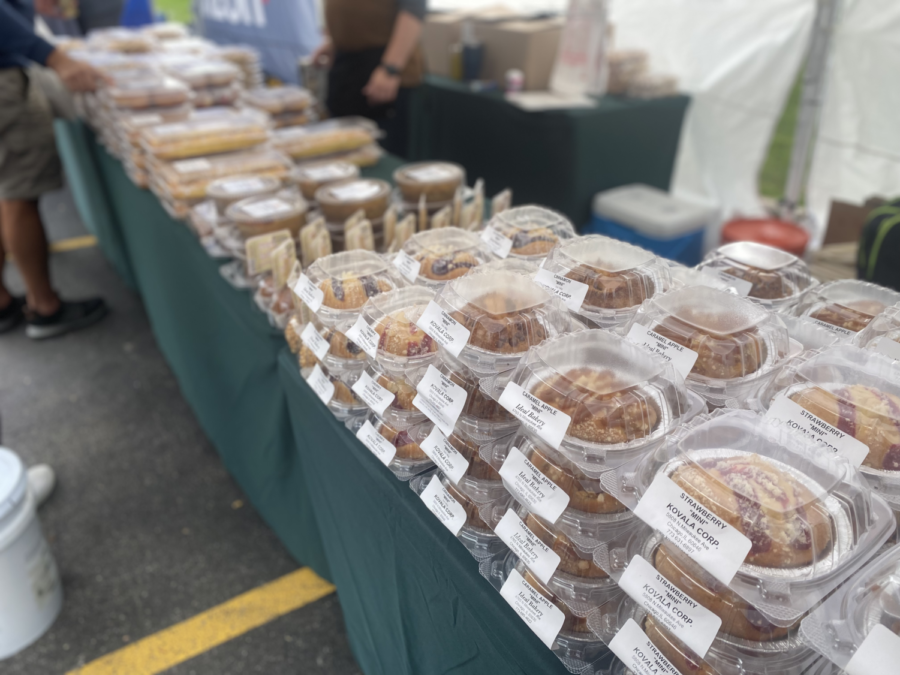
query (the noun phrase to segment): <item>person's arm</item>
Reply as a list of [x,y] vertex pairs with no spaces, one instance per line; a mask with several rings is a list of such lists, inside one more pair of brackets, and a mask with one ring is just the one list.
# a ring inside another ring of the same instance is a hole
[[363,92],[371,105],[389,103],[396,98],[400,83],[400,74],[406,65],[420,39],[425,8],[424,1],[407,0],[400,3],[401,9],[397,16],[389,43],[382,57],[382,64],[375,69]]
[[9,6],[4,0],[0,0],[0,54],[20,56],[45,66],[48,57],[54,51],[54,47],[47,41],[35,34],[33,28],[24,17]]

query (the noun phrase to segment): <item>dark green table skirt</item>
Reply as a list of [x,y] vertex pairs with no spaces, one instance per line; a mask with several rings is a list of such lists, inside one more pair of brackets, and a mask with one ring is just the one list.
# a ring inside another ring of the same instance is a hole
[[594,109],[527,112],[506,102],[500,94],[473,93],[464,85],[444,78],[430,77],[414,96],[410,143],[411,160],[442,159],[465,165],[470,183],[480,177],[485,179],[488,196],[511,186],[515,204],[534,203],[548,206],[566,214],[579,229],[590,217],[591,200],[596,192],[631,183],[644,183],[667,191],[671,180],[682,124],[690,98],[682,96],[644,101],[605,96]]

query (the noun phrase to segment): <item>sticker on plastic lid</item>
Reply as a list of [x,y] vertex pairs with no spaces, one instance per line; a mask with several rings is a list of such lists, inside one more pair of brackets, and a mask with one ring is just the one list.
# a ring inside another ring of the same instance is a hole
[[426,506],[450,531],[454,536],[458,535],[467,518],[465,510],[452,496],[441,483],[436,473],[420,496]]
[[406,175],[409,179],[421,182],[434,182],[444,180],[448,180],[456,176],[456,172],[446,166],[434,165],[414,169],[407,171]]
[[436,425],[420,445],[422,450],[447,477],[454,485],[458,484],[460,479],[465,475],[469,468],[469,463],[463,455],[459,453]]
[[173,163],[172,166],[175,171],[179,173],[191,173],[205,171],[211,169],[212,165],[209,160],[202,158],[194,159],[178,161]]
[[836,326],[830,323],[809,317],[817,325],[833,333],[843,336],[853,336],[857,333],[853,331],[842,327]]
[[488,226],[482,232],[480,237],[494,254],[498,257],[504,259],[508,257],[512,247],[512,240],[508,238],[492,226]]
[[847,675],[896,675],[898,666],[900,662],[900,637],[883,624],[876,624],[862,643],[850,660],[844,670]]
[[542,401],[514,382],[509,382],[503,392],[499,400],[500,405],[518,419],[526,428],[540,437],[554,448],[558,449],[571,422],[570,416]]
[[541,268],[534,277],[535,282],[550,292],[561,298],[566,306],[571,311],[578,311],[582,306],[588,290],[588,285]]
[[307,380],[307,382],[323,403],[327,405],[333,397],[335,390],[335,386],[329,379],[322,370],[319,364],[316,364]]
[[744,297],[748,296],[753,287],[753,283],[729,274],[723,271],[718,271],[715,275],[722,281],[736,291],[739,296]]
[[141,114],[131,117],[130,121],[133,126],[148,126],[156,124],[161,124],[163,120],[161,115],[152,113],[150,114]]
[[316,358],[321,361],[329,351],[330,347],[329,341],[324,338],[318,331],[315,325],[310,322],[305,327],[300,336],[301,340],[312,352]]
[[305,274],[301,274],[295,285],[292,289],[309,308],[313,313],[318,312],[322,305],[324,298],[324,292],[315,286],[309,278]]
[[267,188],[266,182],[257,177],[237,179],[224,182],[220,185],[223,192],[229,195],[242,194],[263,190]]
[[359,316],[353,326],[345,333],[348,338],[365,352],[371,358],[375,360],[380,337],[377,332],[369,326],[362,316]]
[[278,198],[272,198],[241,206],[241,210],[252,218],[270,218],[290,213],[295,209],[292,205]]
[[433,365],[429,365],[426,373],[417,386],[417,394],[413,401],[413,405],[422,412],[447,436],[451,435],[465,404],[467,394],[465,389],[454,383],[437,369]]
[[701,657],[706,655],[721,626],[722,620],[717,615],[698,603],[677,587],[640,555],[635,555],[626,569],[618,583],[619,587],[656,619],[659,623]]
[[659,531],[672,543],[687,554],[723,584],[728,585],[744,561],[752,546],[750,539],[695,500],[666,475],[658,475],[635,507],[634,513],[651,527]]
[[797,403],[784,395],[778,395],[765,415],[766,419],[780,422],[814,440],[831,452],[848,459],[855,468],[859,469],[869,452],[869,447],[849,434],[834,427],[807,410]]
[[541,582],[547,583],[556,571],[561,561],[560,556],[543,542],[529,529],[525,523],[513,510],[509,509],[494,529],[495,533]]
[[303,170],[303,174],[309,179],[315,181],[323,181],[339,179],[347,176],[347,172],[338,165],[331,164],[318,167],[311,167]]
[[890,338],[884,337],[876,343],[875,351],[879,353],[887,356],[895,360],[900,360],[900,343]]
[[454,319],[435,302],[431,300],[417,321],[416,325],[455,357],[458,357],[470,338],[470,331]]
[[628,332],[627,339],[634,344],[645,349],[649,352],[660,356],[672,364],[680,375],[684,378],[688,377],[698,357],[698,353],[662,336],[643,325],[635,323]]
[[500,594],[506,601],[548,648],[552,647],[565,621],[565,616],[561,610],[535,589],[528,582],[517,570],[513,569],[501,588]]
[[421,263],[417,261],[405,252],[400,250],[393,260],[393,264],[410,283],[415,283],[421,267]]
[[381,435],[374,427],[369,420],[366,420],[356,434],[357,438],[386,466],[390,465],[394,458],[397,450],[396,446]]
[[363,372],[357,381],[352,387],[352,391],[370,408],[380,416],[384,414],[384,412],[394,399],[395,395],[391,392],[377,383],[368,373]]
[[569,495],[531,463],[518,448],[512,447],[498,472],[512,495],[534,513],[552,523],[556,522],[568,506],[570,499]]
[[609,644],[610,649],[625,665],[635,675],[681,675],[680,671],[673,665],[651,641],[637,623],[633,619],[629,618],[625,625],[618,632]]
[[331,193],[336,200],[343,201],[359,201],[371,198],[379,193],[380,189],[378,184],[366,182],[354,182],[347,185],[340,185],[331,188]]

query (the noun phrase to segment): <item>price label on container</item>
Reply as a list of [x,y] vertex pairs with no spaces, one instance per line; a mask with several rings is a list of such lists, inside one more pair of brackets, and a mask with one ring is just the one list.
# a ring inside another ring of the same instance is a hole
[[417,386],[417,394],[413,401],[413,405],[422,412],[447,436],[451,435],[458,419],[464,407],[467,395],[465,389],[455,384],[432,365],[429,365],[426,373]]
[[469,463],[463,455],[459,453],[436,425],[420,446],[423,451],[448,478],[454,485],[458,484],[460,479],[465,475],[469,467]]
[[396,454],[397,448],[376,430],[369,420],[366,420],[356,434],[357,438],[386,466],[390,465]]
[[875,351],[896,360],[900,361],[900,343],[887,337],[882,337],[875,346]]
[[130,119],[132,126],[138,127],[149,126],[163,123],[163,119],[161,115],[152,113],[148,114],[141,114],[132,116]]
[[318,312],[322,305],[324,298],[324,292],[315,286],[309,278],[305,274],[301,274],[292,290],[303,302],[314,313]]
[[256,177],[235,179],[221,183],[221,187],[224,192],[229,195],[242,194],[253,191],[258,191],[266,189],[267,185],[261,178]]
[[427,507],[450,531],[454,536],[458,536],[459,532],[467,520],[465,509],[452,496],[441,483],[436,473],[431,478],[429,484],[421,494],[421,498]]
[[407,178],[420,182],[433,182],[445,180],[449,180],[456,177],[456,172],[445,166],[433,165],[410,170],[406,173]]
[[458,357],[462,350],[468,342],[470,337],[470,331],[454,319],[435,302],[431,301],[417,320],[416,325],[455,357]]
[[635,514],[653,528],[660,531],[671,542],[687,554],[723,584],[728,586],[751,549],[751,540],[741,532],[717,516],[690,496],[668,477],[658,474],[634,510]]
[[504,259],[508,257],[512,247],[512,240],[508,238],[492,226],[488,226],[481,233],[481,238],[492,252],[498,257]]
[[393,260],[393,264],[410,283],[415,283],[419,274],[421,263],[417,261],[405,252],[400,250]]
[[869,453],[869,447],[849,434],[838,429],[829,424],[784,395],[779,395],[773,402],[765,416],[769,420],[780,422],[814,440],[824,448],[849,460],[855,468],[859,468]]
[[508,411],[530,430],[556,449],[558,449],[571,422],[570,416],[542,401],[514,382],[509,382],[503,392],[499,400],[500,405]]
[[552,648],[554,642],[565,621],[565,617],[562,611],[535,589],[528,582],[517,570],[513,569],[501,588],[500,593],[504,599],[548,648]]
[[360,201],[372,198],[380,192],[380,187],[374,183],[362,181],[358,181],[344,185],[332,186],[330,190],[331,194],[336,200],[343,201]]
[[319,364],[316,364],[307,380],[307,382],[323,403],[327,405],[332,400],[335,391],[335,387],[328,377],[322,370]]
[[556,571],[561,561],[560,556],[550,548],[534,534],[512,509],[509,509],[495,528],[495,533],[541,582],[547,583]]
[[380,385],[367,373],[363,372],[357,382],[352,386],[352,390],[366,405],[380,416],[383,415],[388,406],[393,402],[395,395],[385,388]]
[[748,296],[753,287],[753,283],[729,274],[723,271],[720,271],[712,273],[722,281],[735,290],[739,296],[744,297]]
[[661,335],[642,325],[636,323],[632,326],[627,335],[628,341],[647,350],[648,352],[658,355],[673,364],[678,373],[684,378],[688,377],[698,357],[697,353]]
[[534,277],[535,282],[550,292],[561,298],[566,306],[571,311],[579,311],[586,297],[588,286],[585,284],[541,268]]
[[634,620],[629,618],[625,625],[618,632],[609,644],[610,649],[634,675],[681,675],[680,671],[672,664],[652,642]]
[[271,198],[249,204],[242,204],[239,208],[245,213],[253,218],[262,219],[274,218],[278,216],[286,215],[294,210],[293,206],[285,201],[277,198]]
[[355,344],[361,348],[370,358],[375,359],[380,338],[377,332],[368,325],[362,316],[359,316],[353,326],[346,332],[346,336]]
[[809,317],[816,325],[842,337],[851,337],[857,334],[854,331],[825,322],[815,318]]
[[310,322],[305,327],[300,336],[301,340],[312,352],[316,358],[321,361],[328,352],[330,348],[330,344],[325,338],[321,336],[314,324]]
[[898,666],[900,662],[900,637],[883,624],[876,624],[851,658],[844,670],[847,675],[896,675]]
[[194,159],[177,161],[172,164],[173,169],[178,173],[182,174],[208,171],[213,167],[209,160],[202,158]]
[[340,179],[347,175],[345,171],[339,166],[332,164],[327,165],[311,167],[303,169],[302,173],[309,179],[317,182]]
[[722,621],[718,616],[692,599],[671,582],[640,555],[635,555],[626,569],[618,583],[619,587],[656,619],[659,623],[701,657],[704,657],[720,629]]
[[531,463],[517,447],[511,447],[499,473],[507,487],[516,499],[534,513],[552,523],[556,522],[568,506],[570,499],[569,495]]

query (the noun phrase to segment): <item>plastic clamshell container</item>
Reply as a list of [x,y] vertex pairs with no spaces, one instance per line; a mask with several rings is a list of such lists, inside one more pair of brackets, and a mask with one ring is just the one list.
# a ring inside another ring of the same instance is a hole
[[635,316],[633,325],[638,324],[699,354],[686,381],[686,385],[713,405],[731,399],[746,399],[764,385],[791,354],[788,330],[778,316],[751,302],[730,293],[706,287],[684,287],[645,302]]
[[669,290],[672,284],[668,264],[649,251],[627,243],[599,235],[590,235],[571,240],[552,250],[543,264],[543,268],[553,273],[586,285],[587,289],[583,303],[576,313],[601,328],[614,329],[627,323],[644,301]]
[[332,254],[318,259],[305,271],[307,277],[324,295],[322,304],[316,315],[325,326],[334,327],[350,325],[355,321],[361,309],[370,298],[396,289],[403,286],[392,265],[374,252],[363,250],[356,250]]
[[236,84],[232,84],[220,87],[206,87],[193,90],[194,94],[193,103],[194,107],[198,109],[217,107],[231,106],[239,100],[241,91],[240,86]]
[[251,197],[236,202],[227,207],[226,218],[232,221],[242,235],[247,238],[280,230],[289,230],[295,237],[305,222],[305,216],[308,206],[301,197],[290,198],[286,196],[264,195],[258,197]]
[[[450,444],[463,456],[468,463],[468,468],[463,476],[488,483],[496,486],[500,484],[501,479],[495,468],[485,459],[481,450],[486,448],[485,452],[493,452],[493,447],[508,445],[513,440],[514,430],[508,430],[505,435],[500,435],[490,439],[474,437],[457,427],[447,439]],[[430,430],[419,429],[416,438],[419,443],[425,440]]]
[[429,161],[404,165],[398,168],[393,175],[394,182],[398,187],[404,201],[416,205],[424,194],[427,203],[444,203],[453,199],[456,191],[459,187],[465,185],[466,175],[465,170],[460,165],[448,162],[439,162]]
[[301,164],[291,171],[290,180],[297,185],[304,197],[309,200],[314,200],[318,189],[331,183],[342,181],[359,177],[359,167],[348,162],[340,161],[315,161]]
[[887,355],[896,360],[900,360],[900,305],[896,305],[889,308],[879,315],[857,334],[855,343],[865,349]]
[[672,282],[672,289],[686,287],[705,286],[725,291],[731,291],[733,287],[717,276],[701,271],[696,268],[687,267],[669,259],[668,263],[670,275]]
[[459,278],[492,259],[490,252],[477,234],[453,226],[434,230],[428,230],[414,234],[402,245],[402,251],[419,263],[420,267],[415,283],[437,289],[441,288],[449,281]]
[[359,117],[345,117],[300,127],[290,127],[278,130],[272,136],[272,144],[274,148],[284,151],[295,159],[309,159],[335,153],[357,150],[374,142],[379,136],[378,126],[370,120]]
[[[809,351],[828,348],[837,344],[840,340],[838,335],[822,327],[807,317],[797,317],[781,313],[780,317],[787,329],[794,348],[799,344],[802,351]],[[791,356],[796,355],[793,348]]]
[[244,96],[244,102],[248,105],[265,111],[272,115],[288,112],[303,112],[315,101],[312,95],[308,90],[297,86],[285,85],[286,86],[255,88],[246,92]]
[[[900,640],[900,547],[895,547],[885,552],[859,572],[802,621],[801,632],[804,639],[843,671],[860,648],[875,629],[882,632],[886,629]],[[888,656],[886,649],[881,655]]]
[[843,338],[848,340],[867,326],[873,318],[892,305],[900,303],[900,293],[872,283],[856,280],[839,280],[822,284],[808,294],[804,301],[797,306],[795,313],[799,315],[808,316],[824,327],[837,333]]
[[172,106],[154,107],[138,111],[129,111],[119,116],[118,121],[125,136],[129,143],[137,142],[141,130],[152,126],[186,120],[191,115],[191,108],[187,105],[176,105]]
[[491,227],[511,241],[510,256],[534,260],[541,260],[562,241],[575,238],[576,232],[571,222],[562,215],[544,207],[529,205],[504,210],[496,215],[488,222],[487,227]]
[[117,78],[114,84],[110,85],[104,92],[113,105],[123,108],[142,109],[153,107],[165,107],[183,105],[191,100],[190,87],[176,79],[150,73],[143,77]]
[[258,176],[250,174],[240,174],[212,180],[206,187],[206,196],[214,200],[220,213],[224,213],[229,206],[238,201],[252,197],[273,196],[281,186],[281,181],[277,178],[269,176]]
[[[380,417],[375,412],[370,412],[364,419],[371,423],[376,432],[396,448],[396,452],[388,467],[399,479],[406,480],[435,466],[413,437],[416,425],[409,426],[400,424],[394,421],[387,421]],[[430,422],[426,421],[421,425],[426,436],[433,426]]]
[[246,151],[167,162],[154,162],[153,169],[160,179],[172,187],[187,184],[203,185],[203,194],[209,182],[217,178],[241,174],[251,174],[257,176],[269,176],[283,180],[293,166],[290,159],[281,153],[270,150],[250,150]]
[[747,283],[751,285],[745,297],[773,311],[784,311],[797,304],[805,293],[817,283],[812,276],[808,267],[801,259],[785,251],[759,243],[746,241],[727,244],[711,252],[697,268],[718,275],[727,282],[734,278],[737,284]]
[[163,159],[176,159],[228,152],[247,148],[265,142],[269,133],[267,123],[263,122],[257,114],[231,113],[218,113],[214,116],[196,116],[184,121],[152,127],[143,131],[141,135],[141,145],[150,154]]
[[184,82],[192,88],[196,89],[208,87],[223,87],[231,84],[239,80],[242,71],[236,66],[226,61],[196,60],[192,59],[187,62],[169,65],[166,69],[170,75]]
[[[361,373],[365,365],[366,354],[342,332],[333,328],[325,327],[313,322],[319,335],[329,343],[329,349],[321,361],[325,365],[336,370],[353,369]],[[301,350],[301,367],[312,367],[318,360],[306,345],[302,343]]]
[[334,223],[343,222],[359,210],[363,210],[368,220],[377,220],[382,218],[389,205],[391,189],[388,183],[380,179],[364,178],[354,178],[326,184],[315,191],[315,199],[327,222]]
[[[356,395],[352,390],[353,385],[361,374],[362,369],[351,369],[341,370],[334,368],[330,369],[323,364],[318,365],[324,374],[335,387],[334,394],[326,407],[340,420],[346,420],[353,416],[361,416],[368,412],[368,407]],[[300,369],[302,375],[306,380],[313,371],[313,367],[304,367]]]
[[434,293],[427,288],[412,286],[394,290],[374,296],[366,302],[362,309],[361,315],[366,322],[379,336],[375,362],[383,369],[391,373],[403,374],[412,370],[420,369],[435,361],[438,356],[438,344],[415,324],[434,297]]
[[[366,365],[365,372],[380,386],[392,393],[394,397],[382,415],[383,419],[390,424],[400,425],[406,427],[424,421],[428,418],[411,403],[417,395],[416,384],[425,372],[412,370],[409,376],[396,373],[390,373],[385,370],[377,363],[369,360]],[[424,439],[418,439],[418,443]]]
[[568,312],[558,297],[549,293],[528,276],[506,271],[493,271],[454,280],[444,286],[434,301],[455,320],[470,332],[469,338],[459,355],[459,359],[478,375],[484,377],[513,368],[529,348],[569,330]]
[[[749,411],[717,411],[709,416],[702,416],[670,435],[653,453],[604,478],[604,487],[633,509],[658,475],[666,476],[701,506],[748,537],[752,547],[729,585],[730,590],[755,607],[772,625],[789,627],[870,559],[896,527],[893,514],[885,501],[875,494],[846,460],[830,453],[823,453],[818,444],[781,424],[773,423]],[[614,556],[623,567],[644,544],[638,541],[638,549]]]

